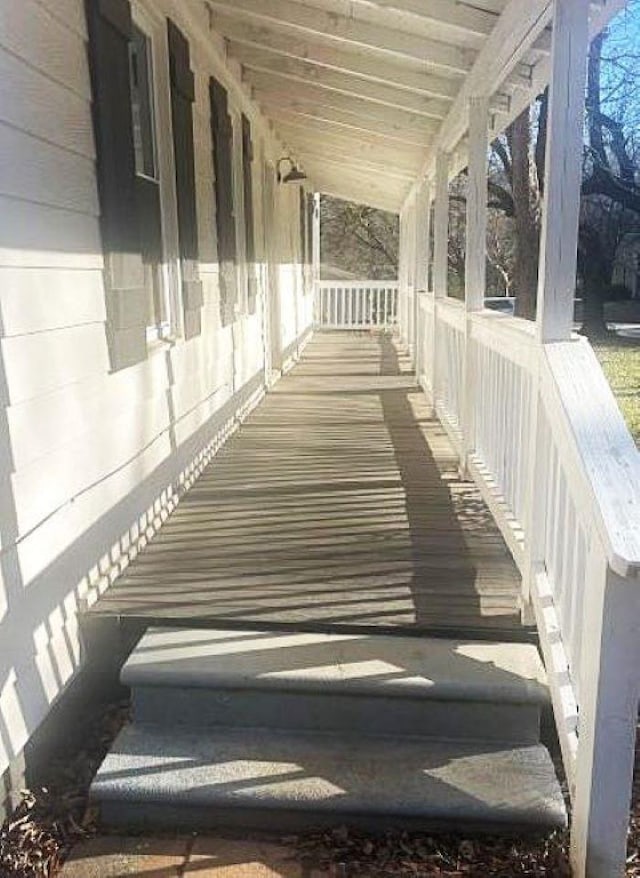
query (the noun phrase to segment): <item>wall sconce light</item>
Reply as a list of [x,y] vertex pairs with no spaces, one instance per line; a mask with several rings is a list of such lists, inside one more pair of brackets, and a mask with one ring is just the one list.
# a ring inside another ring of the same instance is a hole
[[[278,183],[285,183],[300,182],[307,179],[307,175],[301,170],[297,166],[293,160],[288,155],[279,159],[277,165],[277,177]],[[288,171],[284,174],[281,171],[281,164],[285,162],[289,163],[290,167]]]

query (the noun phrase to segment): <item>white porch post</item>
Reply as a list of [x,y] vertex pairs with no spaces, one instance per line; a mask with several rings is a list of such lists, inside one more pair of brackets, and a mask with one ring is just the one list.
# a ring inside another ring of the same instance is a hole
[[409,347],[412,342],[412,286],[414,269],[413,262],[413,249],[415,234],[413,230],[413,205],[409,198],[405,204],[400,216],[400,257],[399,280],[400,310],[400,336],[403,342]]
[[572,333],[577,257],[578,226],[582,164],[586,71],[589,40],[588,33],[589,0],[554,0],[552,54],[545,173],[545,192],[543,206],[537,313],[537,333],[542,343],[569,339]]
[[637,580],[629,577],[621,578],[608,569],[602,558],[600,563],[589,565],[585,594],[587,598],[583,621],[585,631],[589,633],[589,649],[585,651],[581,671],[579,733],[571,839],[571,861],[575,878],[623,878],[625,867],[634,763],[638,706],[640,695],[640,638],[638,628],[640,613],[640,591]]
[[449,173],[450,157],[448,153],[438,150],[436,157],[434,199],[434,239],[433,280],[434,302],[432,338],[430,348],[429,376],[431,381],[433,403],[435,408],[438,396],[438,376],[439,318],[438,300],[447,296],[448,280],[448,242],[449,220]]
[[320,202],[321,198],[320,193],[314,193],[313,225],[312,232],[312,271],[314,283],[320,280],[320,214]]
[[314,317],[317,321],[319,317],[317,310],[319,306],[319,300],[320,262],[321,258],[320,247],[320,209],[321,197],[320,193],[314,193],[313,200],[312,235],[312,285],[314,300]]
[[469,146],[466,223],[465,296],[466,320],[465,325],[464,380],[462,411],[463,453],[462,468],[466,473],[469,455],[473,452],[475,444],[474,429],[474,404],[477,382],[471,335],[471,314],[484,309],[486,277],[487,188],[488,184],[489,112],[489,97],[477,96],[469,99]]
[[436,159],[435,190],[434,241],[434,292],[437,299],[447,295],[449,205],[448,179],[449,175],[449,154],[439,149]]
[[415,194],[408,203],[406,232],[407,246],[407,311],[406,322],[407,326],[406,339],[410,355],[413,356],[415,351],[414,345],[415,341],[415,282],[416,264],[415,255],[416,233],[415,229],[416,213]]
[[406,295],[407,277],[406,254],[406,203],[402,209],[399,216],[399,253],[398,276],[399,287],[398,292],[398,324],[400,339],[404,341],[406,329]]
[[416,245],[415,300],[416,347],[414,359],[417,377],[420,378],[424,370],[425,326],[424,316],[421,312],[422,304],[422,299],[427,293],[428,287],[429,259],[430,215],[430,186],[426,181],[422,181],[416,192]]
[[423,291],[428,291],[428,268],[429,256],[430,214],[431,191],[428,181],[423,181],[417,190],[416,199],[417,218],[416,227],[416,289]]
[[[541,343],[570,339],[573,322],[583,141],[587,57],[589,44],[588,27],[589,0],[554,0],[552,51],[547,128],[545,178],[537,301],[536,335]],[[525,530],[527,534],[523,583],[523,617],[529,621],[532,610],[530,596],[533,578],[540,563],[543,550],[541,499],[536,487],[547,461],[539,460],[539,450],[536,444],[530,457],[526,485]],[[536,373],[530,408],[530,429],[532,438],[538,436],[539,378]]]
[[469,149],[466,224],[465,304],[467,312],[482,310],[484,306],[486,275],[487,190],[488,180],[489,114],[489,99],[485,97],[472,97],[469,101]]

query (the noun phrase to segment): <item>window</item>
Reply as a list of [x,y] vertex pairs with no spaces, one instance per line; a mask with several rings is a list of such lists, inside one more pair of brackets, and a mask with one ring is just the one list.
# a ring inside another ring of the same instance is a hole
[[171,112],[175,172],[176,204],[184,328],[184,338],[188,340],[200,334],[202,330],[201,310],[203,305],[203,287],[199,271],[199,241],[198,228],[193,109],[195,98],[195,77],[191,67],[191,57],[189,41],[173,21],[167,20],[167,31],[169,58]]
[[[172,322],[182,310],[181,330],[186,340],[199,333],[202,296],[197,264],[197,238],[195,232],[195,182],[193,166],[191,103],[193,99],[193,79],[189,66],[189,44],[159,11],[152,13],[137,1],[132,12],[129,0],[94,0],[86,4],[98,191],[100,202],[100,227],[104,260],[105,326],[112,370],[119,370],[143,361],[148,355],[148,341],[167,336],[177,328]],[[181,256],[179,268],[165,256],[176,251]],[[180,148],[171,149],[171,131]],[[154,73],[160,73],[159,82],[154,82]],[[174,162],[176,180],[173,186]]]
[[142,30],[134,25],[130,47],[130,72],[133,130],[136,174],[157,180],[156,147],[152,91],[153,76],[151,52],[151,40]]
[[168,304],[162,274],[163,251],[162,234],[162,221],[155,124],[152,55],[152,40],[141,28],[134,24],[129,45],[129,67],[134,156],[136,181],[136,197],[140,228],[141,246],[147,296],[147,341],[151,342],[170,335]]

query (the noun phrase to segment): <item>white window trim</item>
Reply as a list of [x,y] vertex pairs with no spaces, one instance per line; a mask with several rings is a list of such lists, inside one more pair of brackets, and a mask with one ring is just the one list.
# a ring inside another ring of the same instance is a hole
[[161,342],[174,342],[184,334],[183,320],[182,287],[178,232],[177,207],[171,112],[171,98],[169,76],[169,57],[166,18],[149,0],[132,0],[132,21],[150,38],[153,76],[152,91],[155,142],[156,146],[156,172],[159,180],[162,227],[163,260],[160,269],[160,282],[167,320],[147,326],[147,345],[154,348]]

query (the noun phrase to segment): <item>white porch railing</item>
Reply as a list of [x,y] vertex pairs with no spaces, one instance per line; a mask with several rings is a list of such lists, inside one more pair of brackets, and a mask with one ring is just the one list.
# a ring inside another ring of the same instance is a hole
[[316,283],[314,310],[314,322],[316,327],[322,329],[354,330],[376,328],[384,329],[395,326],[398,321],[398,281],[372,281],[364,280],[360,281],[320,281]]
[[[573,803],[573,855],[585,846],[623,856],[628,818],[628,799],[640,684],[640,458],[590,344],[583,337],[542,345],[535,336],[535,324],[493,311],[467,312],[462,302],[420,292],[417,323],[416,362],[420,382],[434,401],[436,411],[459,451],[461,463],[478,484],[507,541],[523,576],[523,604],[532,606],[547,669],[557,727]],[[609,859],[597,874],[612,875]]]

